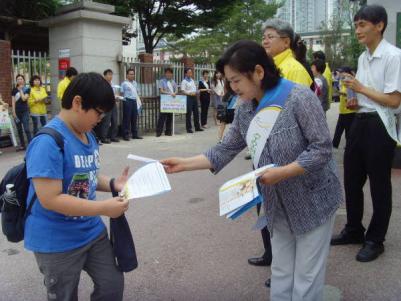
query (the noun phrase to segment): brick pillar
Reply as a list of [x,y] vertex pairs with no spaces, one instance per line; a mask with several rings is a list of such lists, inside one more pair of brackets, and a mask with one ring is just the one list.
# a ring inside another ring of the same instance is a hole
[[[141,83],[147,84],[151,84],[154,83],[155,80],[153,74],[153,70],[152,66],[147,67],[145,66],[140,68],[142,69],[140,70],[141,74]],[[138,55],[138,56],[141,63],[153,63],[153,54],[146,53],[142,53]]]
[[184,65],[184,68],[191,68],[194,72],[194,68],[195,64],[193,59],[189,57],[185,56],[181,59],[181,63],[185,64]]
[[11,106],[11,98],[12,80],[12,76],[11,53],[11,43],[8,41],[0,40],[0,67],[1,65],[0,72],[0,93],[2,96],[3,101],[8,102]]

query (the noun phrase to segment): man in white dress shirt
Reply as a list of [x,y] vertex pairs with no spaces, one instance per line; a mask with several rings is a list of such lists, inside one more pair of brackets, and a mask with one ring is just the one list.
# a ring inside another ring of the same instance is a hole
[[181,84],[180,88],[183,94],[187,95],[187,104],[186,123],[186,127],[187,133],[193,133],[192,129],[191,116],[193,112],[193,115],[195,131],[203,131],[200,126],[199,117],[199,112],[197,99],[196,95],[197,89],[196,85],[193,79],[193,72],[191,68],[186,68],[184,75],[185,76]]
[[[340,235],[334,236],[331,242],[332,245],[364,243],[357,255],[356,259],[361,262],[367,262],[376,259],[384,250],[383,244],[388,227],[392,209],[391,165],[396,145],[399,140],[396,135],[394,114],[400,106],[401,100],[401,50],[390,44],[382,37],[387,24],[387,14],[383,6],[373,5],[368,5],[361,8],[354,18],[357,39],[367,48],[359,58],[356,78],[351,78],[345,81],[346,86],[357,92],[357,98],[348,102],[348,106],[356,108],[357,112],[351,128],[344,155],[344,180],[347,214],[347,223]],[[364,203],[363,185],[369,177],[371,195],[373,204],[373,215],[366,233],[362,223]]]

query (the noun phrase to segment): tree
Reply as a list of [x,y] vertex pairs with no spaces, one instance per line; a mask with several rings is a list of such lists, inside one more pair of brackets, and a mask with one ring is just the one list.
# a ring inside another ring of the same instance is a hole
[[247,39],[257,41],[261,41],[262,35],[262,25],[265,20],[274,16],[280,5],[274,1],[268,4],[263,0],[245,0],[235,3],[222,22],[212,29],[204,29],[197,35],[189,38],[178,40],[172,47],[178,51],[194,58],[195,62],[204,63],[214,63],[225,47],[234,42],[243,39]]
[[134,18],[137,15],[144,42],[146,52],[151,53],[161,38],[169,34],[177,38],[181,38],[196,31],[200,28],[212,28],[219,23],[230,9],[238,0],[199,0],[191,1],[183,0],[181,1],[167,0],[97,0],[100,2],[114,5],[116,8],[116,14],[124,16],[130,16]]
[[35,1],[27,0],[0,0],[0,16],[19,18],[24,19],[35,20],[39,20],[46,17],[54,15],[56,8],[60,6],[60,0],[39,0]]
[[329,24],[323,24],[321,37],[323,41],[326,57],[329,64],[335,68],[346,65],[356,69],[358,58],[364,48],[356,39],[353,18],[357,11],[363,3],[363,1],[356,1],[340,0],[338,4],[338,10],[329,22]]

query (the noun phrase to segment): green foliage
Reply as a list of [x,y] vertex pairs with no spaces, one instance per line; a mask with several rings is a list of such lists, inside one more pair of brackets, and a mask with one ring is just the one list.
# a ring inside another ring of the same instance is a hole
[[355,15],[361,4],[358,2],[354,2],[346,0],[340,0],[339,3],[341,10],[334,14],[333,17],[328,24],[323,25],[322,36],[326,58],[332,68],[335,68],[343,66],[349,66],[355,69],[357,68],[357,64],[358,58],[364,49],[364,47],[357,41],[355,34],[355,30],[353,22],[353,16]]
[[162,37],[169,34],[177,38],[181,38],[196,31],[200,28],[212,28],[221,22],[223,18],[232,5],[240,0],[196,0],[192,1],[154,0],[96,0],[99,2],[110,4],[116,6],[116,13],[119,15],[132,17],[137,14],[140,27],[143,37],[146,53],[152,53],[154,48]]
[[273,16],[280,5],[277,1],[268,4],[263,0],[245,0],[234,3],[230,11],[227,11],[223,21],[212,29],[204,29],[200,31],[198,35],[177,41],[172,48],[178,51],[194,58],[195,61],[201,63],[214,63],[221,54],[224,48],[228,45],[236,41],[243,39],[247,39],[257,41],[261,41],[262,35],[262,25],[265,20]]
[[46,17],[54,15],[56,8],[60,6],[61,0],[38,0],[34,1],[28,0],[0,0],[0,15],[4,16],[20,18],[34,20],[39,20]]

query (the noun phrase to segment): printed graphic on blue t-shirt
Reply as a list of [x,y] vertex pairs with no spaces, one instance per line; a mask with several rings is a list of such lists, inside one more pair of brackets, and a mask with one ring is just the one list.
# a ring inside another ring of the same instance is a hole
[[[76,197],[96,201],[97,173],[99,167],[99,152],[97,143],[92,134],[87,134],[89,143],[85,144],[74,135],[60,118],[56,117],[47,126],[54,128],[64,136],[64,156],[52,137],[48,135],[40,135],[32,140],[27,151],[26,159],[28,177],[31,182],[27,200],[29,204],[34,193],[32,178],[62,179],[63,193]],[[44,208],[37,199],[25,224],[25,247],[32,251],[45,253],[62,252],[78,248],[85,245],[98,237],[105,229],[103,222],[99,216],[92,217],[86,216],[67,216]]]

